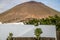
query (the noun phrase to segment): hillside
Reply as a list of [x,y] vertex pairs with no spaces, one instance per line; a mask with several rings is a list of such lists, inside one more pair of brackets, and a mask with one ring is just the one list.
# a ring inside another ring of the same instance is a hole
[[4,23],[13,22],[18,22],[23,21],[27,19],[29,20],[30,19],[34,18],[38,19],[45,18],[49,16],[54,16],[56,14],[60,16],[60,12],[58,12],[55,10],[49,7],[48,7],[42,3],[40,2],[30,1],[28,2],[27,2],[17,5],[11,9],[6,11],[7,12],[5,12],[1,14],[0,15],[0,22]]

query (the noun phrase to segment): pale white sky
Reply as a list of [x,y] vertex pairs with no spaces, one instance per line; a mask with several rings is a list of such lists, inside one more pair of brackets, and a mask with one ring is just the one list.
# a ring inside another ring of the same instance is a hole
[[[24,2],[30,1],[32,0],[0,0],[0,13],[1,13],[9,9],[10,9],[15,6]],[[50,7],[60,12],[60,0],[34,0],[40,2],[41,2]]]

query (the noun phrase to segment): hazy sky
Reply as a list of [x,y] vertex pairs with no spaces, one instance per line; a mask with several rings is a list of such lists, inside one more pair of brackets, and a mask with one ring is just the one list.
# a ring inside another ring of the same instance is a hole
[[[32,0],[0,0],[0,13],[5,11],[15,6],[24,2],[30,1]],[[60,0],[34,0],[40,2],[41,2],[50,7],[60,12]]]

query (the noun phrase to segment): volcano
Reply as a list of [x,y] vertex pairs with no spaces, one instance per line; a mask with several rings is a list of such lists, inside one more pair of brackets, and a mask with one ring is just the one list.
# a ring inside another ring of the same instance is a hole
[[27,2],[17,5],[14,7],[8,10],[3,13],[0,14],[0,22],[5,23],[18,22],[22,21],[23,19],[23,21],[27,19],[35,18],[38,19],[45,18],[49,16],[54,16],[56,14],[60,16],[60,12],[57,11],[47,6],[40,2],[32,1],[28,1],[30,2]]

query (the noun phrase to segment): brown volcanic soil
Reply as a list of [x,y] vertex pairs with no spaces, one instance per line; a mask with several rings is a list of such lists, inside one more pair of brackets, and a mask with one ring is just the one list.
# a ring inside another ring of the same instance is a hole
[[31,18],[35,18],[39,19],[48,17],[49,16],[54,16],[56,14],[60,16],[60,13],[48,7],[42,3],[33,1],[29,1],[31,2],[26,2],[18,5],[7,11],[1,14],[0,15],[0,22],[4,22],[2,23],[6,22],[4,23],[9,22],[19,22],[26,19]]

